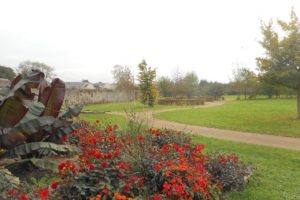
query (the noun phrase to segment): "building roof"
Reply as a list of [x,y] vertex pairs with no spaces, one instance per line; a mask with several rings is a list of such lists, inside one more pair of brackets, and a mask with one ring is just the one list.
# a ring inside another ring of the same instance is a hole
[[95,86],[94,88],[93,84],[86,82],[65,82],[65,85],[67,89],[95,89]]

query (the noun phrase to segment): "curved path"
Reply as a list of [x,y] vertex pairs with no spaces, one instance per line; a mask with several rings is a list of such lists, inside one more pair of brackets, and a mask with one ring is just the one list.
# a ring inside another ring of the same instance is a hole
[[[149,111],[136,113],[136,117],[144,123],[154,127],[161,128],[165,128],[192,133],[193,134],[205,136],[220,139],[227,140],[244,143],[262,145],[272,147],[282,148],[296,150],[300,150],[300,138],[296,138],[277,136],[259,134],[239,131],[227,130],[216,128],[203,127],[201,126],[184,124],[165,120],[155,119],[154,114],[162,112],[172,111],[177,110],[186,109],[188,108],[171,108],[169,109],[165,109],[154,111]],[[205,105],[193,107],[195,108],[219,106],[224,104],[224,102],[207,102]],[[109,114],[126,116],[126,114],[119,112],[110,112]]]

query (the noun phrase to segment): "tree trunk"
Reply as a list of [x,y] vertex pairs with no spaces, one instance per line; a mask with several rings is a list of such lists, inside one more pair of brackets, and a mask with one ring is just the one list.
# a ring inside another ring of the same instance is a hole
[[300,119],[300,90],[298,90],[297,93],[297,109],[298,119]]

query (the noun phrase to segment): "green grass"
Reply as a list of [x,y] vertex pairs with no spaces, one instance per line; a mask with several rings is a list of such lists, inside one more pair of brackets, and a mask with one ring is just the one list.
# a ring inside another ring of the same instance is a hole
[[236,130],[266,134],[296,137],[300,137],[300,120],[296,119],[296,99],[278,99],[270,100],[262,99],[260,100],[230,101],[221,106],[215,107],[191,109],[160,113],[156,115],[157,118],[189,124],[198,125],[209,127],[214,127],[226,129]]
[[300,199],[300,152],[266,147],[255,145],[250,145],[220,140],[197,136],[194,136],[192,140],[196,143],[200,143],[205,144],[208,151],[217,151],[236,154],[244,161],[248,163],[252,163],[256,168],[254,173],[250,180],[249,184],[242,190],[238,192],[233,192],[226,195],[226,199],[233,200],[293,200]]
[[95,124],[96,120],[100,120],[101,124],[108,125],[117,125],[123,129],[126,129],[127,127],[128,122],[125,117],[121,116],[118,116],[106,114],[82,114],[80,115],[80,119],[82,119],[88,121]]
[[166,105],[155,105],[154,107],[150,107],[146,106],[139,102],[117,102],[119,103],[114,103],[96,104],[91,104],[84,107],[84,110],[100,111],[133,111],[138,112],[142,111],[155,110],[169,108],[183,107],[184,106]]

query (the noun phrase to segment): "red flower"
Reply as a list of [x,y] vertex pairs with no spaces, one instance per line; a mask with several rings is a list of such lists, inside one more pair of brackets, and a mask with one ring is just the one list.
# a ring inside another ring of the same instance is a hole
[[169,151],[169,147],[167,145],[163,145],[162,150],[164,153],[168,152]]
[[68,137],[65,135],[64,135],[61,140],[64,142],[67,141]]
[[155,170],[159,171],[161,169],[160,165],[155,165],[154,168]]
[[219,160],[221,163],[225,163],[226,161],[226,160],[222,155],[219,159]]
[[94,157],[98,159],[102,157],[102,154],[99,152],[95,152],[94,155]]
[[168,170],[165,174],[167,177],[170,176],[170,172]]
[[106,188],[105,187],[102,191],[103,195],[108,196],[109,192],[110,191]]
[[114,156],[119,156],[120,154],[121,153],[117,150],[115,151],[114,152]]
[[162,198],[159,194],[155,194],[155,197],[154,195],[153,200],[162,200]]
[[119,165],[120,170],[121,169],[125,169],[125,163],[124,162],[120,162]]
[[28,200],[29,199],[28,195],[24,194],[21,194],[18,196],[19,200]]
[[90,170],[94,170],[95,168],[95,167],[92,163],[89,167]]
[[171,186],[167,183],[169,182],[164,182],[163,186],[164,190],[169,190]]
[[108,167],[108,163],[105,161],[102,162],[102,167],[104,168]]
[[187,177],[188,183],[192,182],[193,178],[191,174],[188,174]]
[[100,120],[97,119],[96,122],[97,124],[100,123]]
[[7,195],[12,196],[16,196],[17,192],[17,190],[13,188],[11,190],[10,188],[7,192]]
[[142,136],[138,136],[137,139],[140,143],[141,142],[144,140],[144,137]]
[[55,182],[51,184],[51,188],[54,189],[56,189],[58,186],[59,182]]
[[182,183],[182,178],[178,177],[177,180],[178,183]]
[[106,129],[107,131],[112,132],[113,131],[113,127],[112,126],[108,126]]
[[41,199],[48,199],[49,195],[49,191],[48,188],[43,189],[39,190],[36,191]]
[[217,186],[219,190],[222,190],[223,188],[223,186],[220,181],[219,183],[218,181]]

